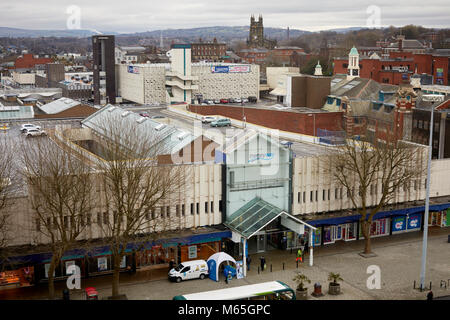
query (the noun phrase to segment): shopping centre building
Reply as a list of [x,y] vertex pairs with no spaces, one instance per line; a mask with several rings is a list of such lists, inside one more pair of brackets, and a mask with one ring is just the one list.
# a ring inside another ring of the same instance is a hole
[[178,103],[182,102],[191,103],[192,99],[199,97],[206,99],[219,99],[240,98],[252,96],[259,97],[259,66],[248,64],[214,63],[203,62],[191,63],[191,50],[190,45],[175,45],[168,53],[171,61],[169,64],[116,64],[116,72],[118,95],[126,100],[141,104],[162,103]]

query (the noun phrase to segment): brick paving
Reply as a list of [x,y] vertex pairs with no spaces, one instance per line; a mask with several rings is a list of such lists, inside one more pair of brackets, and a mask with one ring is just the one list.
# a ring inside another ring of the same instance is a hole
[[[167,268],[138,271],[135,275],[121,274],[121,283],[120,292],[126,295],[128,299],[151,300],[159,299],[164,300],[171,299],[177,295],[237,286],[273,280],[280,280],[295,288],[292,279],[296,271],[303,271],[312,281],[307,286],[309,290],[309,300],[367,300],[390,299],[425,299],[427,292],[422,292],[413,289],[413,282],[419,280],[422,245],[422,232],[416,232],[371,239],[376,257],[364,258],[359,255],[363,248],[363,241],[342,242],[331,245],[314,248],[314,266],[310,267],[308,255],[298,269],[295,260],[295,252],[275,250],[263,253],[266,259],[267,269],[258,273],[259,254],[252,255],[251,269],[245,279],[233,280],[227,285],[222,275],[220,283],[208,280],[191,280],[173,284],[167,280]],[[440,280],[450,281],[450,245],[447,241],[450,228],[431,228],[429,232],[426,279],[427,287],[432,280],[432,289],[435,297],[450,295],[450,288],[439,288]],[[0,299],[46,299],[47,287],[43,286],[0,291]],[[97,288],[100,298],[107,298],[111,293],[111,276],[103,276],[95,278],[82,279],[82,287],[93,286]],[[381,271],[381,289],[367,289],[366,282],[368,277],[367,270],[368,265],[378,265]],[[338,272],[344,280],[341,284],[342,295],[334,296],[328,294],[328,272]],[[310,295],[316,282],[321,284],[324,297],[316,298]],[[71,299],[84,299],[83,294],[78,291],[71,291]],[[66,282],[58,282],[55,291],[60,294]]]

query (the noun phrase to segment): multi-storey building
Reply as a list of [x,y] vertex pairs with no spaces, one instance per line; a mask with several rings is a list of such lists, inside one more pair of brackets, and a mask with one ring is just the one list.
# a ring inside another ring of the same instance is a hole
[[215,37],[212,42],[204,42],[200,41],[196,43],[191,43],[191,53],[193,62],[203,61],[218,62],[222,61],[226,55],[226,43],[218,43]]
[[104,105],[108,103],[116,104],[115,62],[115,37],[112,35],[99,35],[95,36],[92,36],[93,56],[94,99],[94,103],[97,104]]

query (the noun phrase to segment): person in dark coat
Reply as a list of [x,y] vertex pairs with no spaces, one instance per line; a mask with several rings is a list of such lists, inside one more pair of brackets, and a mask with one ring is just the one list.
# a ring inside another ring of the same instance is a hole
[[251,260],[250,256],[247,256],[246,258],[247,270],[250,271],[250,266]]
[[432,301],[433,299],[433,291],[432,293],[431,289],[427,295],[427,301]]
[[261,270],[264,271],[264,267],[266,263],[265,258],[266,257],[262,256],[260,257],[261,265]]

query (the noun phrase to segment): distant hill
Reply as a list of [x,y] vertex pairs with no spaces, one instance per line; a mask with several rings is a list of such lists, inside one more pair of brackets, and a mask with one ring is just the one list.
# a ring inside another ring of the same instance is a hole
[[[248,38],[249,32],[249,26],[236,26],[232,27],[226,26],[215,26],[213,27],[207,27],[183,29],[174,29],[158,30],[143,32],[128,34],[122,34],[118,36],[129,36],[146,37],[159,38],[162,32],[163,38],[174,38],[189,39],[192,41],[196,41],[200,38],[207,40],[211,40],[216,37],[218,41],[240,40],[244,40]],[[282,28],[276,28],[264,27],[264,33],[266,38],[281,40],[287,38],[287,30]],[[311,33],[308,31],[294,29],[290,29],[290,38],[297,37],[306,33]]]
[[99,34],[99,32],[94,30],[71,30],[67,29],[59,30],[38,30],[24,29],[4,27],[0,27],[0,37],[9,37],[14,38],[25,37],[29,38],[44,37],[75,37],[80,38],[89,37],[96,34]]

